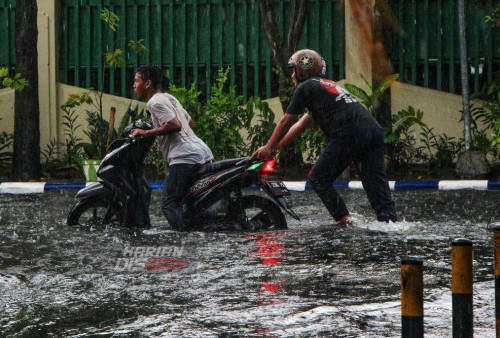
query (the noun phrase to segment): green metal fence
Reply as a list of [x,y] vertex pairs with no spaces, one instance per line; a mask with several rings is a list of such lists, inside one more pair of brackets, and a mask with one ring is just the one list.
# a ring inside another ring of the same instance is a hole
[[[245,97],[256,95],[267,97],[276,95],[277,83],[269,50],[260,21],[258,10],[258,0],[57,0],[60,12],[58,25],[59,80],[64,83],[85,87],[102,88],[107,92],[131,98],[134,72],[138,65],[154,62],[170,72],[170,77],[177,86],[188,86],[193,82],[208,97],[210,87],[219,67],[231,66],[230,80]],[[456,0],[387,0],[402,33],[386,29],[386,40],[391,62],[401,81],[458,94],[461,90],[457,14]],[[335,79],[344,78],[344,17],[343,0],[310,0],[308,16],[300,46],[319,50],[327,60],[329,76]],[[500,0],[467,1],[468,49],[471,90],[476,91],[492,79],[494,72],[500,70],[500,31],[484,22],[485,17]],[[0,43],[0,67],[15,68],[15,21],[14,16],[15,0],[0,0]],[[116,48],[126,51],[127,66],[115,70],[107,68],[104,78],[101,71],[104,51]],[[120,16],[119,27],[116,33],[111,32],[100,19],[100,12],[105,6]],[[277,1],[277,14],[282,31],[287,31],[290,0]],[[127,48],[127,41],[142,38],[151,51],[148,56],[138,56]]]
[[[396,72],[400,73],[400,80],[404,82],[454,93],[461,93],[461,87],[458,30],[458,16],[456,0],[387,0],[402,32],[387,32],[390,58]],[[466,7],[468,58],[470,77],[469,88],[473,91],[479,91],[484,83],[490,82],[494,73],[500,69],[500,32],[498,28],[492,28],[490,24],[485,23],[485,16],[489,14],[492,8],[500,3],[500,1],[485,0],[482,5],[477,1],[466,1]]]
[[[60,0],[59,47],[59,63],[62,82],[83,87],[101,88],[103,79],[106,92],[130,97],[135,68],[141,64],[154,63],[169,71],[169,77],[177,86],[188,86],[194,82],[207,98],[218,68],[230,66],[230,81],[245,98],[254,95],[269,97],[277,95],[277,81],[270,52],[260,20],[258,1],[254,0],[93,0]],[[335,78],[344,78],[344,17],[343,2],[336,0],[311,0],[300,46],[320,50],[329,64],[329,75]],[[127,52],[127,65],[121,68],[107,69],[104,78],[101,73],[104,51],[119,48]],[[105,7],[114,12],[120,19],[116,34],[108,29],[100,18],[101,10]],[[277,14],[282,30],[287,32],[290,0],[277,1]],[[127,48],[127,41],[144,39],[144,43],[150,50],[150,54],[138,56]]]
[[15,15],[14,11],[15,7],[15,0],[0,0],[0,32],[2,32],[0,35],[0,67],[7,67],[12,70],[14,69],[15,61]]

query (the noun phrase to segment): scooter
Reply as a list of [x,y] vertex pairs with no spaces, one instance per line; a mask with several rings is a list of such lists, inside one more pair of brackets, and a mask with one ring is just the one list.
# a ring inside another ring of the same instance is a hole
[[[234,230],[254,230],[287,229],[287,222],[282,210],[299,221],[299,218],[288,205],[284,197],[291,194],[281,180],[268,180],[268,173],[275,160],[265,161],[242,157],[205,164],[200,167],[198,179],[188,191],[183,202],[183,210],[187,227],[191,230],[211,229],[213,225],[225,225]],[[154,137],[131,139],[129,135],[134,128],[153,129],[151,121],[137,120],[125,128],[122,134],[123,139],[116,140],[109,146],[108,151],[97,171],[97,175],[102,181],[92,183],[79,191],[76,195],[78,200],[69,213],[67,220],[67,225],[102,225],[115,224],[128,227],[145,227],[150,225],[149,208],[151,193],[151,188],[144,175],[144,160],[154,141]]]

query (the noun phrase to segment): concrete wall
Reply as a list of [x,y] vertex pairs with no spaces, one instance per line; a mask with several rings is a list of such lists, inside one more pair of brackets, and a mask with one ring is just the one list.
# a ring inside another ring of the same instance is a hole
[[396,81],[391,84],[391,111],[394,114],[411,106],[416,109],[420,109],[424,114],[423,121],[430,127],[435,129],[433,131],[436,135],[445,133],[447,136],[459,138],[463,136],[464,124],[460,122],[462,106],[462,97],[458,95],[397,82]]
[[3,88],[5,89],[0,89],[0,132],[5,131],[12,134],[14,127],[14,91],[8,88]]
[[[111,107],[116,107],[115,122],[115,129],[117,129],[124,115],[129,107],[131,105],[134,109],[138,105],[140,111],[143,107],[145,110],[145,103],[134,100],[106,94],[103,94],[103,118],[108,121],[109,121]],[[82,126],[75,135],[86,141],[88,141],[86,136],[82,130],[87,124],[86,120],[87,115],[86,111],[91,110],[98,111],[95,106],[85,104],[76,108],[78,118],[75,125],[82,125]],[[76,94],[80,95],[85,93],[89,93],[90,90],[58,83],[57,88],[57,97],[60,98],[60,104],[63,104],[65,100],[70,96],[68,95]],[[60,126],[59,135],[59,140],[63,141],[65,139],[63,126]],[[63,115],[63,111],[59,108],[57,109],[58,119]],[[99,102],[93,91],[90,96],[91,96],[95,102]],[[41,148],[44,149],[46,142],[41,141]]]

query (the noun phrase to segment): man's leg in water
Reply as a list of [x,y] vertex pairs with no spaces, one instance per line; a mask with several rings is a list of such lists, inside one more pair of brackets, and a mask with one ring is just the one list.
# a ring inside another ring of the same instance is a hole
[[391,195],[386,172],[384,160],[384,150],[385,146],[383,140],[383,134],[382,130],[377,129],[367,130],[363,137],[361,143],[367,143],[369,149],[360,157],[361,161],[361,179],[368,198],[372,207],[375,211],[379,221],[396,221],[395,205]]
[[349,143],[352,144],[347,138],[331,138],[328,142],[317,161],[314,165],[309,176],[309,180],[315,192],[320,198],[336,222],[339,221],[345,216],[349,214],[344,201],[341,196],[337,193],[333,187],[333,183],[336,179],[350,163],[350,154],[348,153]]
[[183,198],[196,179],[200,164],[192,164],[182,163],[180,164],[174,164],[169,166],[165,177],[161,208],[169,223],[174,230],[181,231],[185,231],[182,203]]

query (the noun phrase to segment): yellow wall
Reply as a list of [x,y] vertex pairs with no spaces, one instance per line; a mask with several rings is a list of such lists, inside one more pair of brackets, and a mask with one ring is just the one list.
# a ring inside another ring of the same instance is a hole
[[458,95],[397,82],[396,81],[391,84],[391,111],[394,114],[401,110],[406,109],[410,106],[416,109],[420,109],[424,114],[423,121],[430,127],[435,129],[433,131],[436,135],[445,133],[447,136],[459,138],[463,136],[464,125],[460,121],[462,106],[462,97]]
[[13,133],[14,129],[14,91],[5,87],[4,89],[0,89],[0,133],[4,131],[9,133]]
[[[134,109],[138,105],[138,110],[145,109],[145,103],[112,95],[104,94],[103,99],[103,118],[108,121],[109,121],[111,107],[115,107],[116,111],[115,118],[115,129],[117,129],[121,120],[129,107],[131,105]],[[61,98],[60,105],[72,94],[76,94],[80,95],[89,92],[89,90],[63,84],[59,83],[57,86],[57,96]],[[84,128],[87,124],[85,119],[87,115],[86,110],[97,110],[95,106],[85,104],[75,109],[79,115],[75,125],[82,125]],[[87,142],[87,137],[80,128],[78,133],[75,134]],[[65,136],[63,128],[61,125],[59,132],[59,140],[63,141]],[[64,112],[60,108],[57,109],[59,120]],[[89,95],[93,98],[94,102],[98,102],[98,98],[93,94]],[[41,148],[44,149],[46,142],[41,141]]]

